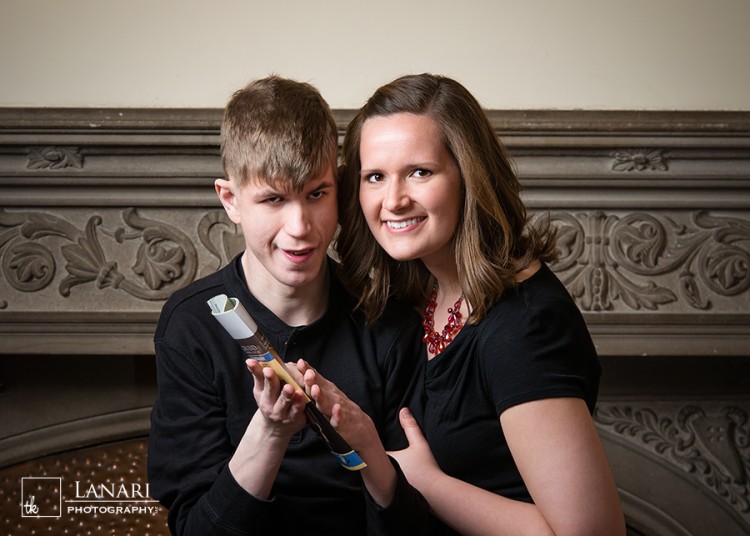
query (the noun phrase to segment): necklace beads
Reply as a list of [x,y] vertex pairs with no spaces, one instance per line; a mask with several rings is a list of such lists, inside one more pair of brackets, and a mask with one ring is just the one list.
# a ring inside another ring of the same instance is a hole
[[434,330],[434,315],[437,303],[437,284],[435,284],[430,297],[425,306],[423,320],[424,335],[423,340],[427,345],[429,352],[435,355],[439,354],[452,341],[454,336],[462,327],[462,316],[460,309],[463,298],[463,294],[461,294],[452,307],[448,308],[448,321],[440,334]]

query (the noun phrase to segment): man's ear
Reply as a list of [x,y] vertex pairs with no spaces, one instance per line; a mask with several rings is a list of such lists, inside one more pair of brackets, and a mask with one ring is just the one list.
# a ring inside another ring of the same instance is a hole
[[236,181],[235,181],[220,178],[215,180],[214,184],[216,192],[227,214],[232,222],[236,224],[240,224],[239,209],[237,206],[237,199],[235,191]]

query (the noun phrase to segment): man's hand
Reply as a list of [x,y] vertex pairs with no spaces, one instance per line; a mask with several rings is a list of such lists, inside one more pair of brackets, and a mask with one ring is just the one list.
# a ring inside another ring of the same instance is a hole
[[282,383],[273,369],[269,367],[263,367],[256,360],[248,359],[246,364],[254,379],[253,393],[260,413],[273,431],[281,436],[290,436],[304,427],[306,423],[306,418],[304,413],[305,399],[304,394],[287,384]]

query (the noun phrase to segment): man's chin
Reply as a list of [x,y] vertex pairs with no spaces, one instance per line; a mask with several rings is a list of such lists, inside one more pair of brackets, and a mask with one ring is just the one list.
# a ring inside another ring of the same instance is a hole
[[288,286],[298,288],[313,285],[318,281],[323,279],[324,267],[317,267],[315,270],[310,267],[304,268],[300,267],[297,269],[287,269],[280,275],[279,279],[283,281]]

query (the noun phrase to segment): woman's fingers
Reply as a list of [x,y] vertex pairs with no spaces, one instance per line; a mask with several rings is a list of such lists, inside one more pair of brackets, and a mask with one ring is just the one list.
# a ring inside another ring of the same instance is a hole
[[335,404],[332,406],[330,422],[333,427],[337,429],[342,425],[343,417],[341,408],[341,404]]
[[417,422],[407,407],[403,407],[399,413],[399,420],[410,446],[419,443],[424,442],[424,436]]

